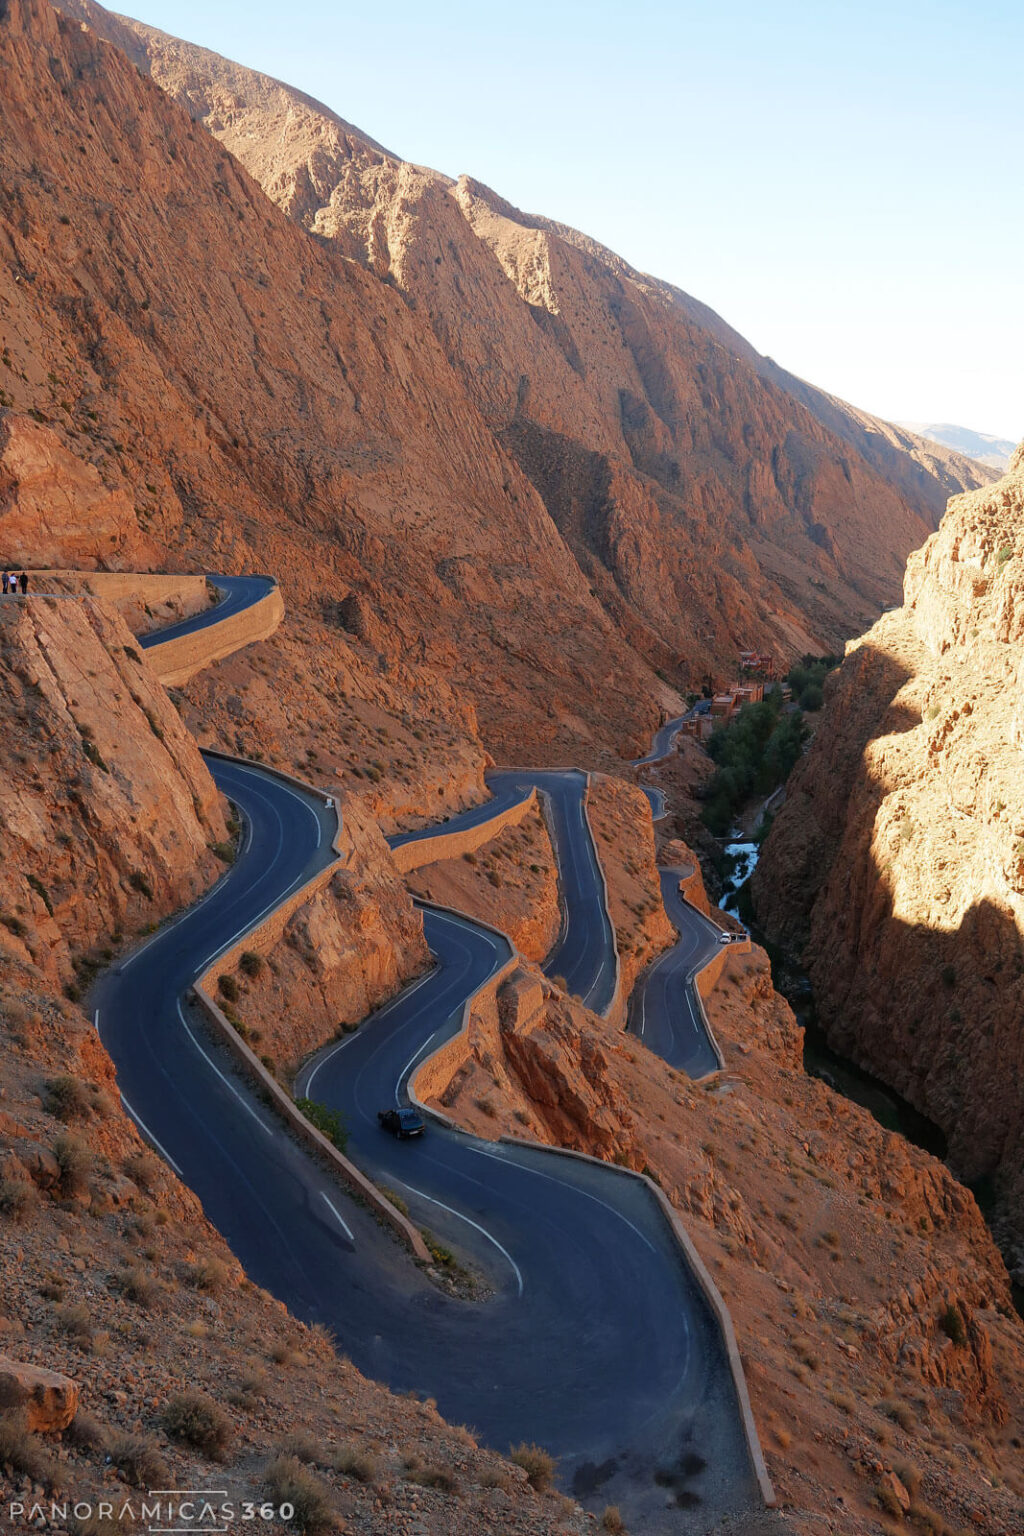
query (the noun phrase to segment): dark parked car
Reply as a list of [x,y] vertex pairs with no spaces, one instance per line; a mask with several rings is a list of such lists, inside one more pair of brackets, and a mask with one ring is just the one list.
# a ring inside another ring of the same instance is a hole
[[410,1107],[378,1111],[378,1122],[382,1128],[389,1131],[399,1139],[406,1139],[423,1134],[425,1128],[424,1121],[418,1113]]

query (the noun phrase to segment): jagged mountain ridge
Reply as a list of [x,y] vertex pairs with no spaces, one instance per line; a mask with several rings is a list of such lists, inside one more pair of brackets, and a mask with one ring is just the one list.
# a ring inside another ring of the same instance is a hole
[[826,396],[779,370],[697,300],[634,269],[596,242],[555,222],[526,215],[471,178],[452,179],[397,159],[368,136],[293,88],[83,0],[66,0],[65,8],[121,47],[238,158],[289,216],[396,286],[433,332],[491,431],[527,474],[616,627],[649,661],[679,681],[731,666],[737,648],[750,643],[787,653],[837,644],[897,597],[905,556],[933,530],[949,492],[985,482],[988,472]]
[[926,439],[970,456],[976,461],[1000,472],[1005,472],[1017,445],[1014,441],[991,434],[979,432],[952,424],[925,424],[907,423],[908,430]]

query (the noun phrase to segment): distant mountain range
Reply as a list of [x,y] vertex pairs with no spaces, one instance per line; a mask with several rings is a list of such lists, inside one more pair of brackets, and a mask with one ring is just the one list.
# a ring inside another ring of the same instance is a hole
[[950,424],[926,424],[902,422],[902,426],[918,435],[963,454],[986,466],[999,470],[1005,470],[1017,445],[1014,441]]

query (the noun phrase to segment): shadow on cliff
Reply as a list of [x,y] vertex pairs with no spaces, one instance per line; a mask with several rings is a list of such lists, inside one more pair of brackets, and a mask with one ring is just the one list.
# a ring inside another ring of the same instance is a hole
[[[879,849],[878,824],[882,806],[902,783],[896,768],[887,773],[883,738],[916,728],[921,716],[897,698],[912,671],[875,646],[863,645],[846,662],[830,688],[824,732],[792,776],[786,804],[772,829],[754,880],[755,908],[771,939],[802,959],[814,989],[817,1016],[830,1046],[890,1086],[946,1133],[950,1167],[972,1187],[1006,1249],[1024,1241],[1024,956],[1024,946],[1012,914],[981,893],[954,929],[907,921],[895,912],[893,870],[930,828],[888,815],[885,852]],[[941,887],[943,866],[925,863],[936,888]]]

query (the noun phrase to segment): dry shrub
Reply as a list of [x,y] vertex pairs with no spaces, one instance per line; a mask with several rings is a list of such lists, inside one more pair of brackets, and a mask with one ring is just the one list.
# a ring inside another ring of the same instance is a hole
[[0,1179],[0,1215],[13,1223],[27,1221],[38,1205],[38,1195],[34,1184],[29,1179],[13,1178]]
[[54,1314],[57,1327],[71,1338],[73,1342],[81,1348],[86,1349],[91,1346],[95,1330],[90,1312],[85,1303],[80,1302],[57,1307]]
[[206,1293],[214,1294],[220,1291],[227,1284],[229,1277],[229,1270],[227,1265],[217,1258],[208,1258],[195,1263],[182,1265],[180,1271],[183,1281]]
[[336,1523],[329,1488],[292,1456],[278,1456],[265,1468],[264,1479],[273,1503],[278,1506],[288,1502],[293,1508],[292,1524],[307,1536],[320,1536],[334,1529]]
[[618,1506],[610,1505],[604,1509],[601,1521],[602,1529],[612,1536],[626,1536],[626,1526]]
[[337,1452],[333,1460],[333,1468],[337,1473],[365,1484],[371,1484],[376,1481],[378,1473],[377,1463],[371,1455],[354,1447],[342,1447]]
[[59,1487],[59,1469],[56,1462],[39,1439],[28,1430],[24,1413],[21,1409],[8,1409],[0,1414],[0,1468],[8,1468],[11,1475],[22,1474],[51,1491]]
[[327,1459],[322,1447],[311,1435],[301,1430],[292,1432],[278,1445],[278,1454],[293,1457],[299,1461],[311,1464],[327,1465]]
[[162,1416],[163,1426],[170,1437],[194,1448],[214,1461],[224,1461],[229,1450],[233,1434],[233,1425],[226,1413],[211,1399],[197,1392],[185,1392],[172,1397],[167,1403]]
[[114,1278],[114,1283],[120,1294],[145,1310],[151,1309],[159,1297],[159,1287],[154,1278],[139,1266],[132,1266],[118,1273]]
[[122,1471],[130,1483],[137,1487],[146,1488],[165,1486],[170,1473],[157,1444],[152,1437],[124,1432],[114,1432],[108,1440],[106,1450],[113,1464]]
[[542,1448],[535,1444],[523,1442],[518,1445],[510,1447],[509,1457],[512,1462],[526,1471],[529,1483],[537,1492],[542,1492],[551,1486],[556,1465],[554,1458]]
[[87,1411],[79,1409],[65,1434],[70,1443],[85,1451],[103,1455],[107,1454],[108,1440],[108,1430],[103,1424]]
[[404,1474],[405,1480],[419,1486],[437,1489],[443,1492],[457,1495],[460,1491],[458,1481],[449,1470],[436,1464],[426,1463],[418,1454],[414,1453],[405,1459]]
[[160,1160],[147,1148],[143,1148],[126,1159],[123,1165],[126,1174],[143,1190],[149,1190],[158,1179],[163,1166]]
[[60,1189],[66,1195],[77,1195],[85,1192],[95,1161],[92,1151],[82,1140],[69,1132],[58,1137],[52,1148],[60,1171]]
[[51,1115],[65,1123],[88,1118],[100,1091],[95,1086],[68,1074],[63,1074],[46,1081],[44,1107]]
[[916,1416],[908,1403],[901,1399],[886,1398],[879,1405],[880,1410],[901,1427],[905,1432],[910,1433],[915,1430],[917,1422]]

